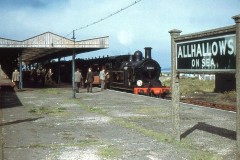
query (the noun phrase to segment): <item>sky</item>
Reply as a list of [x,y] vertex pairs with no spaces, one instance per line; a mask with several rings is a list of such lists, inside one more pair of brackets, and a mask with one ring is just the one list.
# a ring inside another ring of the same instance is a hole
[[[109,48],[102,50],[77,55],[78,58],[89,58],[109,55],[110,56],[128,54],[132,54],[138,50],[144,52],[144,47],[152,47],[152,58],[158,61],[162,68],[167,68],[171,67],[170,38],[169,30],[178,29],[182,31],[182,34],[187,34],[236,24],[234,23],[233,16],[240,14],[240,0],[150,0],[142,0],[127,9],[96,24],[75,32],[76,41],[100,37],[109,36]],[[135,0],[0,0],[0,6],[1,10],[0,19],[0,37],[17,40],[24,40],[48,31],[68,38],[72,38],[72,31],[97,21],[135,2]]]

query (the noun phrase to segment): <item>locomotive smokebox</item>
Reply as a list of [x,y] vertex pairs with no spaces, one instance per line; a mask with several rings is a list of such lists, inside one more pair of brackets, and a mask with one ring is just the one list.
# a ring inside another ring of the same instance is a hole
[[145,48],[145,59],[151,59],[151,49],[153,48],[149,47],[145,47],[144,50]]

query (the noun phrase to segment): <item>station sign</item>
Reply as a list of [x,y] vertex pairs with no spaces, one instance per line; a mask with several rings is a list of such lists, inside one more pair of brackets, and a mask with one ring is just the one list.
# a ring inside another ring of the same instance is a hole
[[177,57],[177,70],[181,72],[182,71],[187,72],[185,71],[196,72],[204,72],[208,71],[215,72],[219,72],[224,71],[222,72],[231,71],[235,71],[236,67],[236,38],[235,34],[229,34],[231,35],[227,35],[209,38],[187,41],[176,43]]

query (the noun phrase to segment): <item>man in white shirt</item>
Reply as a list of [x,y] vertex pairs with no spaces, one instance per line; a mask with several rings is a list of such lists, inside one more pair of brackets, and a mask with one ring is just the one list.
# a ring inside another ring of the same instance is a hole
[[102,67],[102,70],[101,70],[99,75],[101,83],[101,91],[103,91],[105,86],[105,78],[108,73],[105,73],[105,69],[106,68]]
[[15,70],[12,74],[12,82],[15,83],[13,84],[17,86],[18,89],[19,87],[20,74],[17,69],[15,69]]

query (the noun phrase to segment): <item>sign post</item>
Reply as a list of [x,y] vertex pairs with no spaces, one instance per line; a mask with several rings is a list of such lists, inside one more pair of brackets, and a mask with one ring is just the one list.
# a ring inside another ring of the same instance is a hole
[[179,87],[179,77],[177,72],[176,71],[176,43],[174,39],[179,36],[180,36],[181,31],[175,29],[170,31],[169,32],[171,36],[171,83],[172,101],[172,115],[173,129],[173,133],[172,133],[175,140],[180,141],[180,119],[179,104],[180,100]]
[[22,73],[23,75],[22,68],[22,50],[19,54],[19,66],[20,78],[19,76],[20,82],[18,87],[20,88],[18,89],[23,89],[23,78]]
[[237,105],[236,124],[237,148],[237,155],[236,159],[239,160],[240,160],[240,15],[236,15],[238,16],[231,17],[235,20],[236,26],[236,90],[237,96],[236,101],[237,99]]
[[176,140],[180,140],[180,126],[179,103],[180,97],[179,92],[178,73],[201,73],[208,74],[227,73],[231,73],[235,74],[236,78],[236,91],[237,95],[236,99],[237,103],[236,110],[237,110],[236,117],[236,130],[237,148],[236,159],[240,160],[240,14],[232,17],[235,21],[235,25],[224,27],[206,31],[194,33],[195,34],[180,35],[181,31],[176,29],[169,31],[171,38],[171,66],[172,80],[171,84],[172,94],[172,117],[174,125],[173,130],[173,135]]

